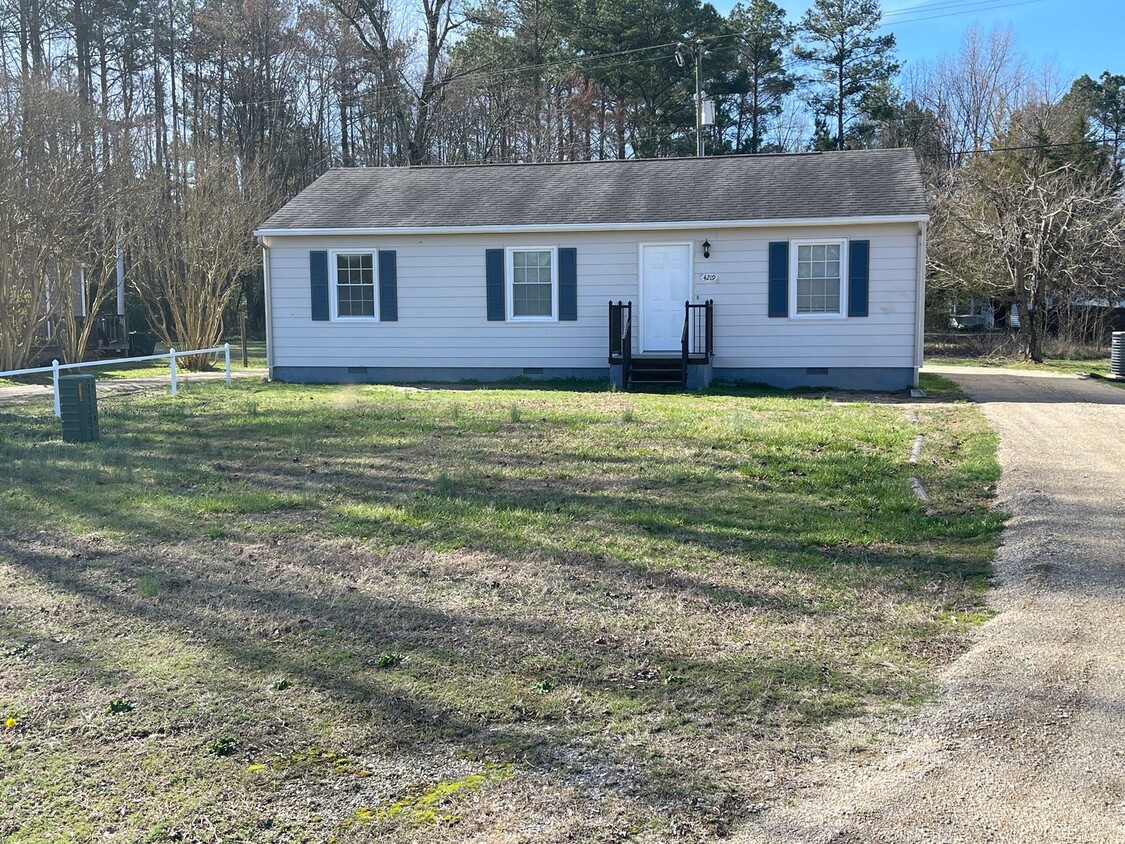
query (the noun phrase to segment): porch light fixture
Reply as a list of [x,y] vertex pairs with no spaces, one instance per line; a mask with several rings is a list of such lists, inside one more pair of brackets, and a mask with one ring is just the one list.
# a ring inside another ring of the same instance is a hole
[[704,258],[707,259],[710,257],[710,253],[711,245],[709,240],[705,240],[702,244],[702,253]]

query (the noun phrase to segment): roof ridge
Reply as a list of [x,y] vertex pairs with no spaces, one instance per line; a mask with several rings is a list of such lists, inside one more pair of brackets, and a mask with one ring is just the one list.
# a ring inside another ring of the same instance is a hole
[[530,166],[561,166],[599,164],[612,165],[632,165],[648,163],[681,162],[700,160],[738,160],[791,157],[810,157],[822,155],[821,151],[806,151],[808,152],[743,154],[701,156],[677,156],[634,158],[620,158],[527,162],[471,162],[452,164],[429,164],[407,165],[407,169],[490,168]]

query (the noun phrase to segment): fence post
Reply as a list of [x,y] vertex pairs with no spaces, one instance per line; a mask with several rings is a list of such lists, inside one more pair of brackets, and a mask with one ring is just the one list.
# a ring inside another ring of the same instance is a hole
[[177,376],[176,355],[176,351],[173,347],[169,349],[170,363],[171,389],[171,394],[173,397],[177,396]]
[[229,388],[232,384],[231,375],[231,366],[230,345],[228,341],[224,346],[226,376],[226,384]]
[[56,418],[61,418],[61,403],[59,379],[59,361],[55,358],[52,362],[53,388],[54,396],[54,411]]
[[243,310],[240,314],[240,339],[241,345],[242,367],[249,368],[248,355],[247,339],[246,332],[246,314]]

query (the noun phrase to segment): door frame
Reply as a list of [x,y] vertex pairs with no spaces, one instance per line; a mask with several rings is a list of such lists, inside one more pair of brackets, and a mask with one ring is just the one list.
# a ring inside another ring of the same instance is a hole
[[667,352],[674,351],[663,349],[649,350],[644,347],[645,293],[644,266],[644,251],[646,247],[663,247],[680,246],[688,248],[688,289],[687,302],[692,300],[694,288],[694,241],[651,241],[638,243],[638,301],[641,326],[638,336],[638,345],[639,353],[658,352]]

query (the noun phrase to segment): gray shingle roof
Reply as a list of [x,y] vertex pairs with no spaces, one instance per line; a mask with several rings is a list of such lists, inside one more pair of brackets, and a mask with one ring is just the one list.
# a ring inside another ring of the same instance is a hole
[[338,169],[330,170],[260,226],[263,231],[322,229],[379,229],[384,228],[628,224],[913,215],[927,214],[920,169],[912,149],[899,149],[772,155],[533,164]]

